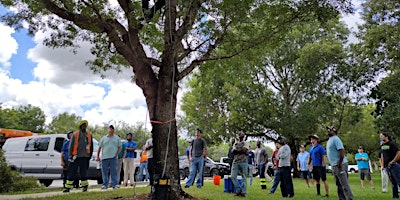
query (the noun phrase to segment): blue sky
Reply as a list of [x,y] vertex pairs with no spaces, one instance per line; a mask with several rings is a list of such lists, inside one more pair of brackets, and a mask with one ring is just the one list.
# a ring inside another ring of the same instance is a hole
[[[145,100],[141,89],[130,81],[132,74],[131,69],[125,69],[122,73],[110,72],[107,79],[102,79],[97,75],[93,74],[85,64],[88,59],[92,58],[90,51],[90,44],[81,43],[77,54],[72,53],[70,49],[51,49],[42,45],[43,40],[49,33],[38,33],[34,36],[28,36],[26,30],[17,31],[0,23],[0,102],[3,107],[12,107],[29,104],[40,107],[45,113],[47,117],[46,123],[49,123],[53,117],[64,112],[77,114],[87,120],[92,124],[101,124],[116,121],[124,121],[132,124],[145,122],[147,112]],[[361,23],[358,12],[354,15],[345,16],[344,21],[354,30],[357,23]],[[0,16],[5,13],[4,7],[0,6]],[[358,9],[361,1],[353,1]],[[178,93],[178,99],[182,94]]]

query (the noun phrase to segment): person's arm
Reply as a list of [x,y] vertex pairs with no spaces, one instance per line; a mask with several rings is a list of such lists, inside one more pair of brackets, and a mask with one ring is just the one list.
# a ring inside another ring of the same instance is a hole
[[395,156],[392,161],[389,162],[389,165],[394,164],[400,159],[400,151],[397,151],[396,155]]
[[98,148],[96,161],[100,161],[100,157],[101,147],[99,146]]
[[61,152],[61,166],[64,167],[65,166],[64,159],[64,152]]
[[326,154],[322,156],[322,166],[325,166],[327,162],[327,155]]
[[118,158],[118,156],[122,148],[122,146],[121,144],[118,148],[117,152],[116,153],[115,157]]
[[339,151],[339,155],[338,168],[341,169],[342,167],[342,163],[345,156],[345,150],[344,149],[340,149]]
[[382,153],[381,152],[380,162],[381,166],[381,170],[384,170],[384,157]]
[[264,161],[266,165],[268,162],[268,155],[266,151],[266,149],[264,155]]
[[206,158],[208,154],[208,149],[206,146],[205,148],[202,155],[203,158]]
[[190,147],[189,153],[190,151],[189,155],[189,159],[190,157],[189,161],[192,161],[193,158],[192,157],[193,143],[192,144]]

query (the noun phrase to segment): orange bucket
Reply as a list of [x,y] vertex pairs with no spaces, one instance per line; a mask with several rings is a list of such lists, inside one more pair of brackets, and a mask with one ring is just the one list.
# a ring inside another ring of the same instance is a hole
[[213,181],[214,185],[220,185],[221,176],[218,175],[214,175],[213,177]]

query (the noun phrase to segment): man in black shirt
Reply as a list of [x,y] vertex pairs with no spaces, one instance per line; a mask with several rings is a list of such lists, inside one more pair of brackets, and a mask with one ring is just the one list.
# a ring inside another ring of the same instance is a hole
[[390,140],[390,138],[387,133],[381,133],[380,135],[380,139],[383,140],[383,144],[381,146],[381,160],[380,158],[382,170],[386,169],[389,175],[390,179],[392,183],[392,188],[393,194],[392,198],[397,199],[399,198],[398,191],[398,186],[400,183],[400,151],[396,143]]

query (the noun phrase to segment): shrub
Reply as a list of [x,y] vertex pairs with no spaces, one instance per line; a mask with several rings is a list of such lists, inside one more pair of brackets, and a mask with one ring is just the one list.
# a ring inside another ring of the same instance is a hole
[[8,192],[12,192],[29,190],[34,188],[38,188],[40,187],[37,181],[38,180],[33,177],[23,176],[22,174],[16,171],[11,170],[10,166],[7,163],[2,149],[0,149],[0,193]]

